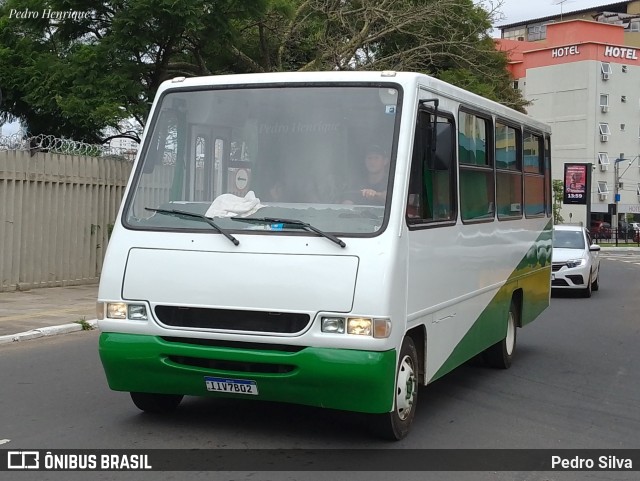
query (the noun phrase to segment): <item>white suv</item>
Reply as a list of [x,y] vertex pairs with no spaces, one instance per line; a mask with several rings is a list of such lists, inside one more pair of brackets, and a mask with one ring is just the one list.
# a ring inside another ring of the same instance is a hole
[[552,289],[575,289],[580,291],[584,297],[591,297],[591,293],[599,289],[600,246],[592,243],[590,234],[584,227],[577,225],[558,225],[553,227],[552,279]]

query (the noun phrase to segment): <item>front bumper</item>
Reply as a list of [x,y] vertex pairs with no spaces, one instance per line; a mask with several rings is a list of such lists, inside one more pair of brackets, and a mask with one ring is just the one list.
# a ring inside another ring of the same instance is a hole
[[[106,332],[100,335],[99,352],[110,388],[117,391],[140,392],[202,396],[237,397],[299,404],[368,413],[383,413],[392,410],[396,363],[396,350],[380,352],[343,349],[306,347],[293,352],[270,349],[268,344],[262,344],[265,349],[211,346],[193,343],[189,339],[165,338],[155,336]],[[259,396],[211,392],[206,389],[205,376],[253,380],[258,383]]]
[[552,273],[552,289],[586,289],[589,278],[590,271],[588,266],[583,267],[570,268],[564,267],[559,270]]

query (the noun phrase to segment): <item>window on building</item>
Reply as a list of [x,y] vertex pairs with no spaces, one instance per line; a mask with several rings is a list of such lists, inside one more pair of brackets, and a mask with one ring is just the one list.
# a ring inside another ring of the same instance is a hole
[[626,124],[622,123],[620,125],[620,129],[621,131],[625,131],[626,127]]
[[601,94],[600,97],[600,106],[608,106],[609,104],[609,95],[607,94]]
[[599,125],[600,134],[603,135],[610,135],[610,129],[608,123],[603,123],[602,121]]
[[621,67],[622,73],[627,73],[627,67],[628,69],[627,65],[622,65],[622,69]]
[[628,98],[624,95],[622,96],[621,97],[621,101],[622,103],[626,103],[627,99]]
[[535,41],[542,40],[546,38],[546,25],[540,24],[530,25],[527,28],[527,41]]
[[525,40],[525,26],[519,26],[508,29],[503,30],[502,35],[503,38],[508,39],[517,40],[521,40],[521,41]]
[[606,196],[609,192],[608,186],[606,181],[598,181],[598,194],[602,196]]
[[607,80],[611,75],[612,71],[610,63],[606,62],[601,62],[601,68],[602,76],[603,80]]
[[610,163],[608,153],[603,152],[599,152],[601,153],[598,153],[598,163],[601,167],[602,170],[606,170],[606,168]]

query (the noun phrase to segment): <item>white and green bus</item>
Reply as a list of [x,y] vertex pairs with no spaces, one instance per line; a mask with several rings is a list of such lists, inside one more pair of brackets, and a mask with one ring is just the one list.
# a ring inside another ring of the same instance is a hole
[[285,402],[371,414],[373,427],[386,438],[399,439],[407,435],[416,411],[419,387],[434,381],[480,353],[491,366],[508,368],[514,355],[517,329],[534,320],[549,304],[551,268],[550,128],[523,114],[423,74],[399,72],[313,72],[178,78],[163,83],[157,94],[107,252],[99,289],[100,354],[110,388],[130,393],[135,406],[147,412],[165,412],[176,408],[184,396],[219,396]]

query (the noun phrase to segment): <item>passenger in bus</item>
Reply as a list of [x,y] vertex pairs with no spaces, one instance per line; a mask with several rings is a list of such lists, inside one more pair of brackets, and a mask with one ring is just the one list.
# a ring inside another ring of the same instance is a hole
[[381,205],[385,203],[389,171],[389,154],[378,145],[371,145],[367,150],[364,160],[366,171],[365,175],[354,185],[354,189],[349,191],[344,203],[353,204],[372,204]]

